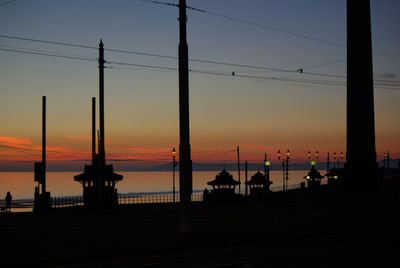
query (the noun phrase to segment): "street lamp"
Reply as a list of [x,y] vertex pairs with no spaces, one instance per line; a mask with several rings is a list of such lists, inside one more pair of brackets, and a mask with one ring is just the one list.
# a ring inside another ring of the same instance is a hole
[[176,159],[176,151],[174,147],[172,151],[173,168],[173,201],[175,204],[175,175]]
[[315,156],[316,157],[312,158],[312,155],[310,151],[308,151],[307,156],[308,160],[313,160],[310,162],[312,166],[315,166],[316,162],[317,161],[314,161],[319,159],[319,152],[320,151],[316,150]]
[[[285,176],[284,172],[285,164],[283,158],[282,161],[282,173],[283,177],[282,175],[283,181],[283,192],[285,189]],[[281,153],[279,149],[278,148],[277,156],[278,160],[281,160]]]
[[[289,164],[290,152],[291,151],[287,150],[286,155],[286,159],[282,157],[282,163],[283,181],[283,190],[287,189],[288,179],[288,172]],[[278,160],[281,160],[281,153],[279,149],[278,148],[277,156]],[[286,167],[286,174],[285,171],[285,165]],[[286,188],[285,185],[285,183],[286,184]],[[285,164],[286,161],[286,166]],[[286,180],[286,183],[285,182]]]
[[[343,152],[340,152],[340,159],[344,160],[343,159],[344,155],[343,156]],[[338,168],[340,168],[340,163],[339,161],[338,163]],[[338,156],[338,162],[339,160],[339,158]]]
[[[337,155],[335,151],[334,153],[334,161],[335,163],[337,159]],[[334,164],[334,166],[335,166],[335,165]],[[339,168],[339,167],[338,166],[338,168]]]
[[383,164],[383,168],[386,168],[386,152],[384,152]]
[[267,182],[267,188],[269,192],[270,178],[270,166],[271,162],[267,160],[267,156],[265,152],[264,165],[264,174],[266,178]]

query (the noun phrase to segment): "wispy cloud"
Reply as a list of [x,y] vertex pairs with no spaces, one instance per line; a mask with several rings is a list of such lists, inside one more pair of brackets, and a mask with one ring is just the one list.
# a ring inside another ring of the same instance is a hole
[[0,136],[0,142],[5,143],[8,145],[31,145],[33,144],[30,140],[16,137],[6,137]]

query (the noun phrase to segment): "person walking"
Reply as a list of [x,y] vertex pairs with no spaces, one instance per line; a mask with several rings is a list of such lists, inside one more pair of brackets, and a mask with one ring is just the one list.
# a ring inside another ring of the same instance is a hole
[[10,193],[11,192],[7,192],[5,199],[6,205],[6,213],[8,209],[8,212],[10,212],[11,206],[12,197]]

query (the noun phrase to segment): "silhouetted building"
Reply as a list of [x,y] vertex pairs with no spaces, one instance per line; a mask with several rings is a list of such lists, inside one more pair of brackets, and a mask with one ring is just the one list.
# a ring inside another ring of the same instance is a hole
[[316,169],[314,165],[312,165],[312,167],[310,171],[309,170],[308,175],[304,176],[304,180],[305,178],[307,180],[308,188],[311,189],[319,189],[321,184],[321,181],[324,177]]
[[261,199],[265,198],[268,194],[269,190],[269,187],[271,183],[272,182],[268,181],[267,176],[259,171],[252,176],[250,181],[246,182],[246,185],[249,186],[250,190],[250,197],[253,198],[257,199]]
[[214,180],[211,181],[206,183],[214,188],[211,191],[208,196],[210,200],[204,200],[207,201],[226,201],[233,200],[235,195],[235,187],[240,184],[238,181],[234,180],[232,175],[224,169],[224,170],[217,174]]
[[325,175],[327,178],[329,187],[335,187],[343,183],[343,169],[333,168],[332,167]]

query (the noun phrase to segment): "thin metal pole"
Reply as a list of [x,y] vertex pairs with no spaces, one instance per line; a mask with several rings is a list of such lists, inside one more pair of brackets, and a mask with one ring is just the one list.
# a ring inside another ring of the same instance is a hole
[[239,146],[237,146],[237,153],[238,169],[238,178],[239,184],[238,191],[240,192],[238,192],[240,195],[241,191],[241,185],[240,170],[240,155]]
[[42,99],[42,174],[42,183],[41,181],[42,187],[42,194],[46,193],[46,96],[43,96]]
[[283,191],[285,191],[285,162],[283,158],[282,161],[282,172],[283,178],[282,176],[283,180]]
[[330,160],[329,153],[328,151],[327,162],[327,172],[329,172]]
[[175,203],[175,171],[176,163],[175,152],[175,148],[173,148],[173,203]]
[[288,190],[288,178],[289,180],[288,175],[289,161],[289,157],[287,155],[286,162],[286,190]]
[[245,161],[245,196],[248,196],[248,184],[247,186],[248,178],[248,163],[249,162]]
[[96,101],[95,97],[92,97],[92,164],[93,166],[96,152]]
[[99,49],[99,61],[98,59],[99,65],[99,114],[100,120],[99,129],[100,133],[99,138],[99,154],[101,155],[102,159],[105,159],[105,137],[104,116],[104,62],[105,64],[104,55],[104,46],[102,40],[100,40]]

